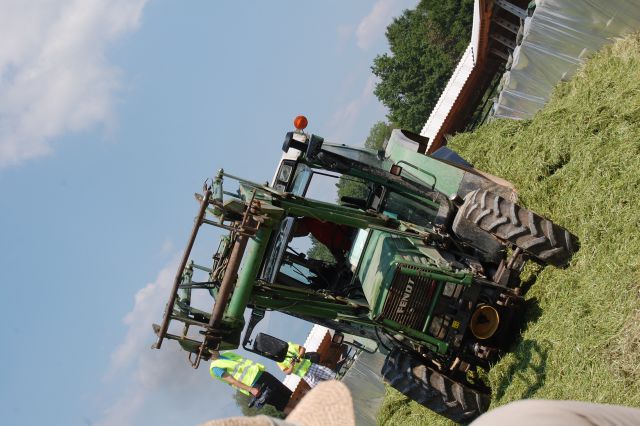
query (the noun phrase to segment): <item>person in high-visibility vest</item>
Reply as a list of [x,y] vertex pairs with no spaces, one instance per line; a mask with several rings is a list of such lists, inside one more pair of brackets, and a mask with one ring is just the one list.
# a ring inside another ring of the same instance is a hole
[[230,351],[219,353],[216,351],[212,351],[211,356],[212,359],[209,370],[212,377],[223,381],[229,384],[245,395],[257,397],[260,395],[260,389],[262,385],[266,385],[270,390],[265,403],[273,406],[280,411],[284,412],[292,393],[285,385],[272,375],[266,371],[264,365],[245,358]]
[[328,367],[312,362],[310,359],[304,358],[306,349],[302,346],[292,342],[288,342],[287,354],[284,361],[277,363],[278,367],[282,369],[285,374],[294,374],[302,378],[312,388],[322,381],[335,379],[336,373]]

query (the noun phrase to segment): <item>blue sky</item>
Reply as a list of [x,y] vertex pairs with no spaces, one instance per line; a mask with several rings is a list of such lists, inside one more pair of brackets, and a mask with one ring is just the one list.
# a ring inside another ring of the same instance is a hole
[[[2,338],[0,400],[4,424],[99,425],[197,424],[208,419],[237,414],[230,388],[211,379],[204,367],[194,371],[172,341],[165,344],[162,351],[152,351],[151,323],[160,319],[178,257],[186,241],[197,207],[192,195],[219,167],[257,181],[270,180],[281,153],[280,144],[294,117],[302,112],[310,119],[308,130],[337,142],[361,144],[373,123],[384,118],[386,112],[372,93],[375,81],[369,70],[374,56],[387,50],[384,30],[394,17],[417,2],[406,0],[297,2],[283,1],[54,0],[28,3],[21,0],[0,0],[0,245],[0,278],[6,299],[1,315]],[[272,317],[270,330],[281,338],[304,339],[307,325]]]

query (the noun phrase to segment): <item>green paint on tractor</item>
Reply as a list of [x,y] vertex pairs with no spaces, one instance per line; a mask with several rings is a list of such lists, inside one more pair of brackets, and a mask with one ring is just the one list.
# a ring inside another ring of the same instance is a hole
[[[516,193],[509,183],[476,170],[446,148],[431,155],[424,155],[425,139],[408,131],[394,130],[384,152],[325,142],[321,137],[298,130],[286,134],[282,156],[271,185],[263,185],[220,171],[198,199],[201,205],[160,325],[154,325],[159,349],[165,339],[175,340],[188,352],[194,368],[211,357],[211,351],[241,347],[259,355],[280,361],[280,356],[260,345],[269,340],[276,346],[280,340],[266,335],[254,340],[251,333],[267,311],[279,311],[344,333],[376,340],[380,351],[388,355],[382,373],[391,385],[430,408],[456,421],[470,421],[489,407],[490,391],[484,384],[469,379],[476,368],[487,368],[506,352],[518,333],[524,307],[519,275],[527,259],[560,267],[566,266],[577,247],[577,239],[566,230],[516,204]],[[330,202],[314,199],[307,192],[314,180],[328,178],[359,180],[367,187],[365,198],[346,197]],[[227,231],[208,266],[201,266],[188,259],[201,226],[217,226]],[[309,257],[297,244],[310,236],[327,246],[331,259]],[[203,290],[213,297],[210,312],[191,307],[192,292]],[[168,331],[172,321],[183,325],[179,335]],[[237,193],[223,190],[231,181],[238,184]],[[245,324],[246,309],[251,309],[250,322]],[[196,272],[205,278],[194,279]]]

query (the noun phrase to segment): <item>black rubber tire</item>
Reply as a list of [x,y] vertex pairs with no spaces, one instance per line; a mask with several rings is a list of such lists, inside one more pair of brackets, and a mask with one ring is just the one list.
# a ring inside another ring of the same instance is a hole
[[578,248],[578,238],[568,231],[549,220],[504,198],[485,190],[478,189],[467,194],[463,204],[458,213],[484,230],[504,241],[512,243],[542,263],[565,268]]
[[396,348],[389,353],[382,368],[382,376],[387,383],[406,396],[433,411],[453,421],[465,424],[472,421],[487,410],[490,404],[490,394],[472,388],[462,383],[457,382],[427,366],[420,358],[405,351]]

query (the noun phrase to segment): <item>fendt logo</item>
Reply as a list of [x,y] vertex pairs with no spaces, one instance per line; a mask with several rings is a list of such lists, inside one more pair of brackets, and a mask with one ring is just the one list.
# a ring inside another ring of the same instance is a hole
[[404,289],[396,314],[404,314],[413,290],[415,284],[412,279],[409,279]]

